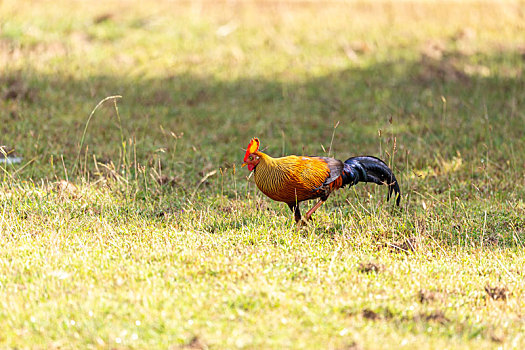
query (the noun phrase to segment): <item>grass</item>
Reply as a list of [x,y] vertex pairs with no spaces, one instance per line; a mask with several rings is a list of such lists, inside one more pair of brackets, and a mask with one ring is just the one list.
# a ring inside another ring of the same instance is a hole
[[[17,165],[0,164],[0,346],[6,348],[219,348],[318,348],[341,349],[426,348],[521,348],[525,346],[524,296],[525,182],[523,14],[521,2],[291,2],[90,2],[2,1],[0,11],[0,142],[25,160]],[[378,155],[394,167],[404,195],[399,210],[385,202],[386,189],[365,184],[335,194],[315,215],[309,228],[296,229],[287,207],[262,196],[240,165],[244,146],[257,135],[269,154],[328,154],[341,158],[362,154]]]

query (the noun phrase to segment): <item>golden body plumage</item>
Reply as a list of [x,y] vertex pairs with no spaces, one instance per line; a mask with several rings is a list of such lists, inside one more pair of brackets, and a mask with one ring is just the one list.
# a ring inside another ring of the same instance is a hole
[[325,181],[330,177],[331,172],[327,163],[322,159],[317,157],[295,156],[295,155],[278,158],[273,158],[261,152],[254,153],[260,157],[260,161],[254,173],[255,182],[258,188],[266,195],[274,200],[291,204],[319,197],[325,192],[341,185],[342,181],[337,181],[325,185]]

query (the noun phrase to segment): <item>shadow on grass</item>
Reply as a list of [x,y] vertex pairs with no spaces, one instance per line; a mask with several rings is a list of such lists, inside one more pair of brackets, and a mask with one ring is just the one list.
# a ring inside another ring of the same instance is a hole
[[4,123],[0,124],[1,141],[27,160],[34,159],[33,163],[16,174],[22,178],[57,178],[71,177],[85,123],[94,106],[105,97],[118,94],[124,97],[118,101],[119,122],[114,104],[108,102],[97,111],[88,128],[81,159],[87,172],[95,172],[94,154],[99,162],[114,166],[112,176],[117,176],[126,165],[136,178],[138,165],[155,169],[153,178],[169,174],[168,182],[176,187],[193,188],[212,170],[220,168],[221,172],[203,183],[197,190],[212,194],[244,191],[247,186],[231,168],[235,164],[239,166],[246,142],[253,136],[260,137],[269,154],[276,156],[293,153],[320,154],[329,149],[333,133],[332,154],[340,158],[361,154],[377,155],[392,164],[400,179],[405,194],[425,193],[431,197],[446,194],[473,199],[488,198],[513,199],[525,196],[525,189],[514,186],[522,180],[522,167],[525,162],[523,127],[524,120],[525,86],[520,70],[521,58],[516,52],[504,52],[492,57],[483,57],[488,66],[473,65],[459,56],[451,55],[436,59],[423,56],[419,62],[393,62],[337,71],[327,75],[293,83],[260,79],[240,79],[233,81],[219,81],[211,77],[177,75],[156,79],[128,78],[124,76],[92,76],[84,80],[76,80],[59,74],[43,76],[29,71],[22,71],[0,78],[0,93]]
[[[512,161],[516,167],[523,159],[523,143],[522,128],[524,117],[520,109],[525,100],[525,89],[522,77],[503,77],[496,72],[488,77],[481,76],[490,68],[457,63],[458,59],[450,59],[379,64],[363,69],[347,69],[300,83],[247,79],[226,82],[207,77],[179,75],[157,79],[144,79],[113,76],[94,76],[81,81],[58,75],[44,76],[25,71],[0,78],[1,94],[5,121],[0,127],[5,143],[13,146],[28,158],[36,157],[40,166],[49,161],[49,155],[63,156],[67,165],[74,160],[87,117],[98,101],[107,96],[118,94],[124,96],[118,103],[124,138],[134,137],[139,147],[137,157],[144,162],[156,150],[174,151],[171,146],[175,135],[181,136],[178,152],[197,163],[200,159],[218,165],[236,162],[246,141],[254,135],[259,136],[270,154],[279,155],[286,153],[322,153],[321,144],[328,150],[335,123],[340,122],[335,134],[333,149],[340,158],[361,153],[379,154],[381,142],[383,151],[392,148],[392,136],[397,140],[397,167],[424,167],[440,156],[449,159],[459,153],[469,161],[485,154],[495,162]],[[86,141],[89,151],[103,158],[114,159],[119,156],[120,126],[111,102],[97,112],[89,127]],[[49,167],[44,167],[35,176],[49,176]]]

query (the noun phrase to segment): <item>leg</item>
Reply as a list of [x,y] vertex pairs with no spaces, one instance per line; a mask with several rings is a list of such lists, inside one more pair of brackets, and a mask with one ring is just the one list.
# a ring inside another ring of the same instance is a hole
[[299,203],[289,203],[288,205],[291,210],[294,214],[295,222],[298,223],[301,219],[301,215],[299,207]]
[[309,220],[311,216],[326,200],[320,199],[305,215],[305,220]]

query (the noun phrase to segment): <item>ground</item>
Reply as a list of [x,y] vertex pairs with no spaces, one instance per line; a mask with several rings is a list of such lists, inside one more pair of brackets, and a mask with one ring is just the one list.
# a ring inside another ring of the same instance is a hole
[[[0,165],[0,348],[224,349],[237,348],[371,349],[525,348],[524,248],[525,230],[525,87],[523,73],[525,62],[525,15],[523,2],[409,2],[370,1],[352,2],[266,1],[245,2],[35,1],[0,1],[0,144],[5,153],[22,158],[22,163]],[[314,216],[310,226],[298,229],[286,205],[273,202],[259,192],[241,162],[249,140],[257,135],[269,155],[304,154],[346,158],[357,155],[380,156],[394,169],[403,193],[400,209],[386,201],[386,188],[368,184],[337,192]]]

